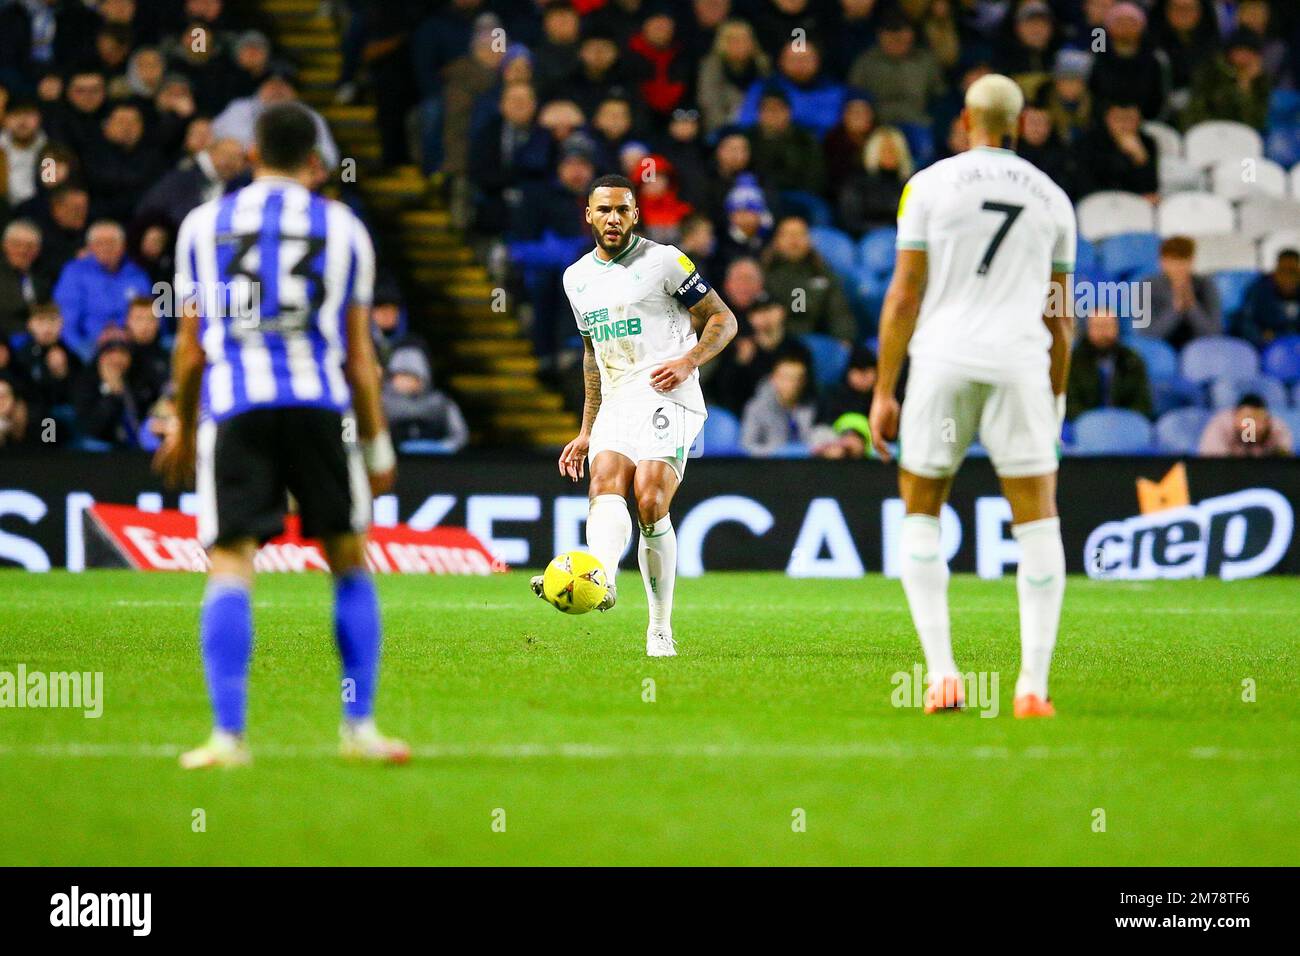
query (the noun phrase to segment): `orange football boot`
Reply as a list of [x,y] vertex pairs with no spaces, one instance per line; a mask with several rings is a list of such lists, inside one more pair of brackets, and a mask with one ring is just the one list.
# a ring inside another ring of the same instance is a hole
[[1054,717],[1056,712],[1050,700],[1041,698],[1034,694],[1018,695],[1014,700],[1014,717],[1019,718],[1044,717]]

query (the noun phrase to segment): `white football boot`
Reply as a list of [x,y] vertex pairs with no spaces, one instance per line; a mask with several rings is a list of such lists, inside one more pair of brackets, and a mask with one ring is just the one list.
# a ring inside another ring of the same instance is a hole
[[596,606],[595,610],[604,612],[611,609],[615,606],[617,599],[617,593],[615,585],[610,585],[607,590],[606,594],[600,603]]
[[675,641],[670,630],[652,628],[647,631],[646,652],[648,657],[671,657],[677,654]]
[[535,596],[544,600],[546,599],[543,592],[544,582],[544,575],[539,574],[534,576],[530,580],[530,586]]
[[182,769],[203,769],[215,767],[225,768],[245,766],[251,764],[251,753],[242,737],[225,731],[214,729],[207,742],[196,748],[181,754],[179,761]]
[[345,721],[340,727],[340,757],[351,760],[380,763],[405,764],[410,759],[410,746],[400,739],[384,737],[378,731],[372,718],[367,719],[354,722]]

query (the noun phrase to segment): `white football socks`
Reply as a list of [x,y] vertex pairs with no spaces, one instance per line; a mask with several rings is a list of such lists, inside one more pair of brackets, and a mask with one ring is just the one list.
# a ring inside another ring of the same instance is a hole
[[1050,664],[1057,636],[1065,586],[1065,558],[1058,516],[1012,526],[1012,533],[1021,546],[1021,558],[1017,573],[1022,653],[1021,671],[1015,689],[1015,695],[1035,694],[1046,701]]
[[957,670],[952,654],[947,592],[949,579],[949,569],[940,545],[940,523],[938,518],[922,514],[908,514],[903,518],[900,539],[900,576],[911,612],[925,655],[928,680],[932,683],[940,677],[957,675]]
[[632,533],[632,521],[626,500],[621,496],[613,493],[595,496],[590,503],[586,527],[586,537],[588,549],[603,565],[607,573],[609,586],[614,586],[619,563],[626,549]]
[[677,558],[677,546],[675,533],[670,516],[666,515],[649,527],[642,525],[638,549],[638,560],[644,583],[649,607],[649,628],[671,631],[671,618]]

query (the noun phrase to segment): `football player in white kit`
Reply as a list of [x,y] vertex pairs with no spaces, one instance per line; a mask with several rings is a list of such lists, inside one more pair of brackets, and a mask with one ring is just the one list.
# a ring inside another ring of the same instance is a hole
[[[633,233],[640,216],[632,182],[621,176],[602,176],[591,184],[586,214],[596,246],[564,272],[563,283],[584,343],[585,405],[580,433],[563,449],[558,462],[560,472],[575,482],[584,476],[585,461],[590,460],[589,512],[586,527],[587,547],[607,570],[610,589],[599,610],[609,610],[617,599],[616,572],[633,530],[626,495],[634,492],[640,536],[638,558],[649,605],[646,653],[653,657],[675,656],[671,617],[676,567],[676,539],[668,509],[685,470],[687,455],[707,416],[697,368],[715,357],[736,334],[737,320],[715,291],[698,273],[691,259],[674,246],[657,243]],[[532,579],[533,590],[541,596],[541,576]]]
[[[977,432],[991,459],[1012,512],[1012,532],[1022,551],[1017,575],[1022,653],[1014,710],[1017,717],[1053,716],[1046,683],[1063,599],[1066,572],[1056,501],[1057,445],[1062,419],[1073,326],[1070,281],[1076,250],[1076,224],[1071,202],[1049,177],[1013,152],[1024,99],[1019,87],[1006,76],[986,75],[968,88],[963,115],[971,150],[928,167],[910,180],[900,201],[896,266],[881,317],[879,376],[869,417],[875,446],[888,461],[887,439],[899,438],[899,481],[906,512],[901,533],[901,579],[926,658],[929,685],[925,699],[926,713],[963,706],[962,682],[952,654],[947,596],[949,573],[941,548],[939,515],[954,476]],[[905,353],[911,360],[909,379],[901,413],[894,393]]]

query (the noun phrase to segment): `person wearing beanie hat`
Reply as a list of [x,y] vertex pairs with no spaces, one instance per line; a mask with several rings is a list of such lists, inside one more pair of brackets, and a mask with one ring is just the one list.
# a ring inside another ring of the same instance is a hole
[[433,388],[432,374],[426,354],[418,344],[403,344],[395,349],[387,365],[382,396],[383,405],[393,438],[398,443],[414,440],[439,442],[444,450],[454,452],[462,448],[469,439],[468,427],[456,402],[444,393]]
[[1106,15],[1104,22],[1104,50],[1097,52],[1090,80],[1090,90],[1104,109],[1104,104],[1122,100],[1137,103],[1144,119],[1157,119],[1165,108],[1166,85],[1165,68],[1147,38],[1147,18],[1143,8],[1132,2],[1122,2],[1114,5]]
[[1222,53],[1201,65],[1194,74],[1190,102],[1179,118],[1184,131],[1199,122],[1210,120],[1229,120],[1244,123],[1262,131],[1267,126],[1272,84],[1264,68],[1262,38],[1251,30],[1238,29],[1226,40]]
[[1060,141],[1068,148],[1091,131],[1093,116],[1093,103],[1088,84],[1093,65],[1093,56],[1087,51],[1064,49],[1058,52],[1054,64],[1051,84],[1040,91],[1041,103],[1048,113]]

